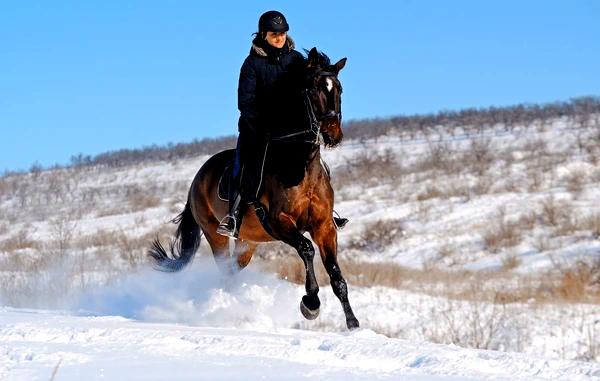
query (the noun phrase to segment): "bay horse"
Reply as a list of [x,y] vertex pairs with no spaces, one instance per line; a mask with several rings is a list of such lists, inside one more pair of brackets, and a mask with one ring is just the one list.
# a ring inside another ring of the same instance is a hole
[[343,135],[341,124],[341,98],[342,88],[338,78],[339,71],[345,66],[346,57],[332,65],[327,56],[313,48],[308,52],[302,85],[300,101],[307,121],[307,130],[291,131],[282,126],[283,135],[270,137],[264,163],[262,192],[252,208],[247,208],[235,246],[233,271],[228,248],[230,238],[216,234],[220,219],[228,213],[228,203],[218,198],[218,186],[225,168],[233,162],[235,150],[227,150],[216,154],[207,160],[197,173],[191,184],[185,209],[172,221],[179,224],[168,254],[157,238],[149,252],[156,269],[170,272],[179,271],[190,262],[197,250],[202,232],[211,247],[215,261],[223,271],[234,272],[242,269],[248,265],[258,244],[278,240],[295,248],[304,264],[306,275],[305,287],[306,293],[301,299],[300,309],[304,317],[311,320],[318,316],[320,307],[319,290],[313,265],[315,250],[313,244],[303,233],[307,231],[317,246],[334,293],[340,301],[344,312],[348,329],[359,328],[359,323],[353,312],[348,299],[348,289],[337,260],[337,232],[333,220],[334,193],[329,180],[329,173],[321,162],[320,145],[335,147],[342,141]]

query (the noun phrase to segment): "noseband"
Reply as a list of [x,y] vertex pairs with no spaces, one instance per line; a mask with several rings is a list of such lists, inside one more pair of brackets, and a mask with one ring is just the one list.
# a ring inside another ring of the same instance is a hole
[[[309,128],[302,131],[281,136],[273,137],[270,140],[275,141],[304,142],[318,145],[324,143],[321,131],[321,123],[325,118],[317,118],[314,105],[309,93],[314,91],[317,89],[305,89],[303,92],[303,98],[309,122]],[[317,72],[317,75],[322,76],[333,76],[337,75],[336,73],[324,71]],[[298,136],[306,135],[306,133],[315,137],[311,139],[293,139]],[[341,123],[342,115],[340,111],[337,115]]]

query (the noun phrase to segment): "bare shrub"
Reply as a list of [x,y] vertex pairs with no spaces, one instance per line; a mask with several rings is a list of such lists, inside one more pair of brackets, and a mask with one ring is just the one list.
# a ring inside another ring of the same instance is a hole
[[557,291],[563,300],[574,302],[583,302],[590,301],[590,297],[595,298],[600,298],[600,259],[597,259],[590,263],[584,261],[580,261],[574,266],[562,270],[560,282]]
[[482,176],[489,169],[495,158],[491,150],[491,138],[483,138],[477,139],[475,138],[470,141],[469,149],[464,154],[463,163],[470,166],[478,176]]
[[540,216],[542,223],[553,228],[553,232],[554,236],[567,236],[572,234],[580,229],[580,224],[576,217],[571,201],[565,200],[557,201],[552,194],[541,202],[541,216]]
[[70,219],[69,216],[64,215],[52,218],[49,223],[50,225],[50,234],[51,238],[50,247],[54,254],[64,257],[68,249],[70,248],[73,238],[76,233],[77,222]]
[[138,211],[156,207],[160,205],[161,200],[154,195],[144,191],[140,189],[137,189],[129,195],[127,199],[130,206],[133,211]]
[[450,180],[447,187],[445,189],[445,194],[446,198],[457,197],[461,197],[465,199],[465,201],[469,201],[471,198],[471,192],[468,184],[462,179],[458,179],[456,180]]
[[547,141],[541,138],[538,138],[529,140],[524,144],[523,149],[525,153],[525,157],[529,159],[536,159],[541,158],[548,155],[548,146]]
[[592,236],[596,239],[600,239],[600,213],[595,213],[586,217],[581,220],[581,225],[582,229],[589,230]]
[[590,142],[589,140],[585,146],[586,160],[595,166],[597,166],[600,161],[600,146],[598,145],[598,141],[599,140],[595,139]]
[[114,234],[114,241],[119,251],[121,258],[127,262],[130,267],[135,267],[146,261],[146,252],[148,244],[155,234],[152,233],[141,237],[130,237],[123,229]]
[[489,176],[482,176],[477,178],[477,182],[473,188],[473,192],[478,195],[484,195],[489,193],[491,188],[493,184],[493,179]]
[[39,243],[31,239],[29,235],[30,226],[26,226],[20,230],[6,239],[0,241],[0,252],[12,252],[18,250],[30,248],[36,249],[39,248]]
[[453,258],[456,254],[456,247],[453,245],[447,242],[445,242],[445,243],[441,245],[437,251],[437,260],[440,261],[444,261],[448,263],[451,265],[455,264],[455,260]]
[[502,258],[501,263],[502,261],[502,270],[506,271],[510,271],[518,267],[521,263],[521,261],[517,254],[511,254]]
[[443,192],[434,185],[430,184],[429,184],[423,192],[419,193],[416,197],[418,201],[425,201],[430,199],[439,198],[443,197],[444,196]]
[[386,183],[400,181],[404,171],[401,165],[396,158],[396,154],[390,148],[382,152],[372,151],[367,151],[352,158],[341,168],[337,169],[332,177],[332,181],[335,188],[340,188],[345,185],[368,181],[374,184]]
[[555,227],[553,231],[554,235],[558,237],[561,236],[573,236],[577,231],[581,230],[581,224],[575,216],[571,215],[567,215],[561,219],[559,225]]
[[81,249],[84,249],[88,247],[95,247],[108,246],[114,243],[114,232],[110,230],[100,228],[90,234],[79,237],[74,243],[74,247]]
[[456,172],[458,167],[456,161],[456,156],[454,155],[454,151],[450,143],[442,141],[436,142],[429,141],[428,142],[428,149],[426,154],[417,165],[417,168],[422,171],[438,170],[448,173],[452,173]]
[[351,240],[349,247],[355,249],[373,251],[383,251],[391,244],[405,235],[405,230],[402,221],[398,219],[392,219],[390,220],[380,220],[367,224],[363,229],[359,236]]
[[474,298],[468,303],[448,300],[443,310],[436,313],[437,321],[424,328],[424,334],[427,339],[434,342],[481,349],[497,349],[500,341],[500,333],[503,326],[507,324],[506,305],[495,298],[494,302],[487,304]]
[[109,249],[111,259],[115,259],[119,258],[127,264],[131,268],[146,262],[146,252],[151,242],[157,237],[162,241],[168,241],[173,234],[174,226],[166,225],[160,225],[160,226],[141,235],[132,235],[122,228],[117,228],[113,230],[103,229],[99,229],[91,234],[81,237],[73,243],[73,247],[83,250],[90,247],[105,248]]
[[533,243],[533,245],[539,253],[546,251],[553,250],[557,248],[557,246],[547,234],[540,234],[538,235],[537,235]]
[[496,217],[496,219],[490,228],[484,233],[483,238],[486,248],[495,254],[503,248],[517,246],[521,241],[522,237],[518,222],[511,221],[507,221],[505,208],[500,208]]
[[105,217],[123,214],[127,212],[128,211],[122,207],[124,206],[119,205],[117,206],[110,206],[110,207],[98,210],[95,214],[98,217]]
[[572,211],[572,206],[566,201],[557,201],[552,194],[545,199],[541,203],[541,218],[543,223],[549,226],[556,227],[560,225],[564,220],[569,218]]
[[39,273],[40,271],[48,266],[50,260],[49,256],[36,256],[14,255],[10,255],[2,256],[0,260],[0,267],[3,271],[8,272],[31,273]]
[[567,190],[572,193],[575,197],[579,196],[584,188],[584,186],[586,179],[586,175],[584,171],[577,170],[579,171],[574,171],[569,174],[565,179],[566,185]]
[[529,169],[528,172],[528,191],[532,193],[537,192],[541,190],[543,184],[544,176],[542,172],[534,168],[535,169]]

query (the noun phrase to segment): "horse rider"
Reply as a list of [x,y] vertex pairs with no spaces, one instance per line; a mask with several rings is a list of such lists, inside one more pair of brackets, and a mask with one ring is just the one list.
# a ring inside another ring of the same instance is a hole
[[[261,15],[258,24],[258,31],[254,36],[251,49],[241,68],[238,87],[238,107],[240,111],[238,126],[239,133],[229,190],[229,214],[222,219],[217,229],[217,233],[230,237],[237,238],[245,204],[258,198],[262,180],[262,172],[266,156],[270,134],[277,132],[277,125],[296,113],[295,106],[296,89],[300,88],[306,61],[302,54],[295,50],[295,43],[288,34],[289,26],[283,14],[272,10]],[[333,217],[337,228],[341,228],[349,221],[345,218]]]

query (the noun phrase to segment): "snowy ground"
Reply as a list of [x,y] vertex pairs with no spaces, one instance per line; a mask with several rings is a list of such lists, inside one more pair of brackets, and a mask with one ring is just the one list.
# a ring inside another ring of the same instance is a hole
[[[0,308],[0,380],[48,380],[59,363],[56,380],[103,379],[173,379],[239,380],[321,378],[331,380],[387,379],[394,380],[600,380],[600,363],[567,361],[560,358],[572,358],[585,343],[585,328],[600,322],[600,312],[595,306],[569,305],[562,311],[552,307],[541,307],[535,314],[528,310],[518,312],[498,311],[490,304],[479,304],[476,311],[466,303],[380,287],[350,289],[351,301],[362,324],[361,330],[347,333],[340,305],[329,287],[322,287],[320,294],[323,303],[320,317],[315,321],[304,321],[297,306],[303,291],[301,287],[249,269],[233,279],[223,279],[209,261],[200,259],[188,270],[180,274],[166,274],[144,271],[131,275],[110,286],[90,289],[82,294],[65,292],[64,309],[59,311]],[[424,340],[438,334],[441,340],[451,329],[461,340],[478,340],[482,344],[487,338],[486,331],[491,325],[495,331],[488,347],[505,351],[488,351],[433,344]],[[509,341],[521,341],[528,354],[506,352]],[[408,340],[392,339],[377,332],[387,331],[405,336]],[[457,327],[446,326],[450,320],[456,320]],[[481,332],[470,326],[480,324]]]
[[4,380],[49,380],[56,370],[55,380],[275,380],[325,379],[330,380],[405,380],[409,381],[442,380],[560,380],[571,381],[600,379],[600,364],[534,358],[519,354],[465,349],[459,347],[392,339],[364,330],[347,333],[317,333],[299,330],[282,329],[267,331],[186,326],[182,325],[145,323],[118,317],[83,317],[44,311],[13,310],[0,308],[0,378]]

